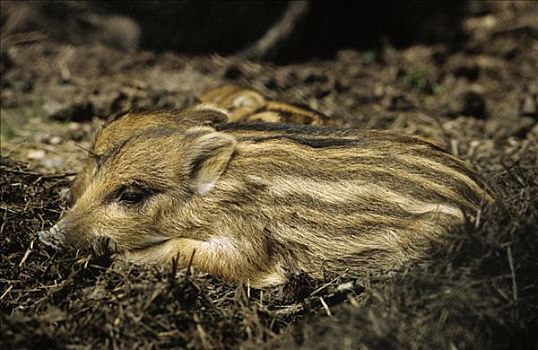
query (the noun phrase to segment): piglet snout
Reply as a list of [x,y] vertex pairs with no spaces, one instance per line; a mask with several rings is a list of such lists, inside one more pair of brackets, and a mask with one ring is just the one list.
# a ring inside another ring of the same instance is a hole
[[65,243],[65,236],[63,227],[62,222],[58,222],[58,223],[46,231],[42,231],[38,232],[38,237],[40,241],[44,244],[53,248],[57,250],[61,249]]

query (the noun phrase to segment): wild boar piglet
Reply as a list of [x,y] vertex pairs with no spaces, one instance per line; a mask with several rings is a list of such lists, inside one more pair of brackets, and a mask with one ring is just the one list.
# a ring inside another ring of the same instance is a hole
[[125,141],[134,134],[150,127],[169,127],[184,128],[194,123],[208,125],[226,121],[231,122],[246,121],[283,122],[318,125],[322,123],[324,116],[318,112],[304,106],[295,105],[280,101],[270,100],[257,91],[250,88],[227,84],[208,90],[198,98],[199,103],[180,111],[176,110],[145,112],[130,112],[118,117],[111,117],[97,133],[93,144],[89,152],[91,156],[86,159],[80,172],[71,187],[68,198],[70,203],[74,203],[86,188],[97,167],[96,163],[104,154]]
[[53,246],[66,245],[110,249],[133,262],[169,265],[176,258],[180,266],[187,266],[190,260],[194,268],[231,280],[248,282],[256,288],[284,283],[291,272],[304,271],[316,277],[327,271],[347,271],[359,274],[367,271],[392,269],[427,256],[432,245],[441,242],[467,218],[472,218],[482,204],[493,200],[484,182],[464,163],[434,144],[417,137],[387,132],[337,130],[318,127],[263,123],[216,123],[211,126],[179,123],[173,126],[160,125],[141,129],[99,157],[95,171],[74,205],[50,231],[40,233],[41,240]]

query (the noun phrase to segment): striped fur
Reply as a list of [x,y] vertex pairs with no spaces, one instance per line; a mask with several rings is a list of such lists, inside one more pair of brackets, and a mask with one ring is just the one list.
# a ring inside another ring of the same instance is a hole
[[89,157],[85,161],[82,168],[77,177],[71,186],[69,194],[69,202],[75,203],[87,187],[92,178],[95,173],[97,166],[103,156],[112,149],[120,145],[132,136],[150,127],[176,128],[202,124],[211,125],[227,121],[227,112],[215,106],[206,104],[201,104],[182,111],[176,111],[132,112],[110,118],[98,132],[89,153]]
[[252,89],[230,84],[226,84],[207,91],[199,98],[200,102],[207,104],[212,104],[227,111],[229,115],[229,122],[236,122],[253,121],[287,123],[315,125],[320,125],[326,117],[320,113],[305,106],[299,106],[271,100],[257,91]]
[[[265,123],[249,124],[237,123],[194,126],[179,122],[172,127],[160,125],[140,130],[108,150],[103,155],[76,204],[54,228],[41,238],[48,243],[64,236],[66,242],[77,246],[92,245],[96,247],[105,240],[119,253],[134,262],[167,264],[176,256],[183,267],[192,259],[193,267],[231,280],[248,281],[257,288],[285,282],[287,273],[302,270],[319,277],[324,270],[335,271],[349,270],[354,273],[395,268],[427,256],[432,244],[441,242],[467,218],[472,218],[483,204],[492,201],[492,195],[480,178],[463,162],[432,143],[420,138],[388,132],[339,130],[316,127]],[[139,204],[125,204],[121,199],[131,187],[146,197]]]
[[126,114],[111,117],[96,135],[95,141],[90,151],[91,156],[85,162],[82,169],[71,187],[69,195],[71,204],[75,202],[87,186],[93,175],[100,157],[109,150],[118,145],[134,134],[147,128],[159,126],[168,127],[183,127],[201,122],[208,125],[217,124],[227,121],[231,122],[256,121],[318,125],[322,123],[325,116],[305,106],[297,106],[278,101],[271,101],[255,90],[234,85],[228,84],[207,91],[197,99],[201,102],[183,111],[157,111],[142,113],[131,112]]

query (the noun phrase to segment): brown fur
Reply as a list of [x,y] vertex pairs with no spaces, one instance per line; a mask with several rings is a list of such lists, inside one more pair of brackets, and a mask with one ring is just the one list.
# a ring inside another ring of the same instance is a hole
[[229,122],[250,121],[273,122],[314,125],[320,125],[326,117],[319,113],[305,106],[298,106],[278,101],[274,101],[270,100],[257,91],[251,89],[247,89],[240,86],[228,84],[209,90],[198,98],[203,103],[209,103],[225,110],[229,113]]
[[95,173],[97,166],[103,156],[111,150],[120,145],[134,135],[150,127],[162,127],[166,128],[183,127],[190,125],[204,124],[211,125],[228,120],[225,112],[220,112],[218,108],[206,105],[198,105],[183,111],[163,111],[143,113],[128,113],[108,121],[96,135],[95,140],[89,153],[89,157],[85,161],[82,169],[73,183],[70,189],[70,202],[75,203],[87,187],[92,177]]
[[257,91],[235,85],[228,84],[209,90],[199,98],[201,103],[182,111],[163,111],[144,113],[137,113],[131,112],[109,120],[97,134],[90,153],[76,179],[72,184],[69,195],[69,202],[75,203],[87,186],[96,169],[100,157],[113,148],[119,145],[133,135],[149,127],[182,127],[193,124],[200,123],[207,125],[212,125],[228,121],[251,121],[282,122],[317,125],[322,123],[322,115],[306,107],[301,107],[275,101],[270,101]]
[[189,111],[191,117],[166,125],[141,128],[101,155],[93,174],[87,178],[88,184],[73,207],[51,230],[41,233],[41,239],[50,245],[70,244],[78,247],[89,246],[99,249],[104,244],[133,262],[167,264],[176,257],[181,266],[186,266],[191,258],[195,268],[232,280],[249,282],[257,288],[286,282],[287,272],[303,270],[317,277],[325,269],[332,271],[348,270],[359,273],[371,270],[390,269],[426,256],[432,244],[443,240],[468,217],[473,217],[481,205],[493,199],[486,186],[463,162],[431,143],[419,138],[388,132],[339,130],[314,127],[263,123],[225,123],[208,126],[204,121],[213,113],[217,120],[222,114],[209,108]]

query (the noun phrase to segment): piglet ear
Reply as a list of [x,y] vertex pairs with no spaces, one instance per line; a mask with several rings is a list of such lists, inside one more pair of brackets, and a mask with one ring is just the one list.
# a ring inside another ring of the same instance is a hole
[[188,175],[188,183],[191,190],[196,194],[202,195],[206,194],[212,190],[220,177],[226,169],[235,149],[236,143],[235,138],[230,135],[220,132],[216,132],[215,129],[208,127],[197,127],[187,130],[186,135],[190,141],[187,147],[185,157]]

